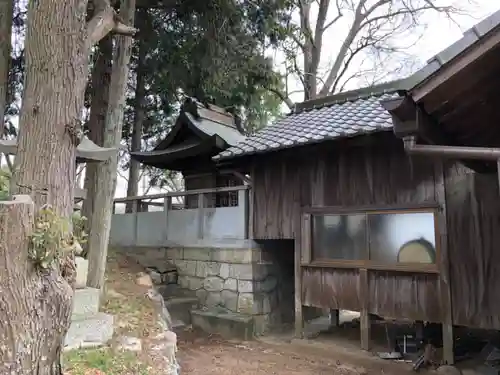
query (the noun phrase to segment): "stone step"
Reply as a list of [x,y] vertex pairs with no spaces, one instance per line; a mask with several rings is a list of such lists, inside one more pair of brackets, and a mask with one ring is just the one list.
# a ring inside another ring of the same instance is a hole
[[199,300],[195,297],[172,297],[165,300],[165,306],[169,313],[172,319],[172,323],[176,322],[176,325],[182,325],[178,323],[181,322],[187,325],[191,324],[192,320],[191,315],[191,311],[198,309],[199,305]]
[[95,288],[91,288],[87,287],[82,289],[76,289],[74,294],[73,303],[72,320],[79,319],[80,317],[91,316],[99,312],[100,290]]
[[104,345],[112,338],[114,331],[113,325],[114,321],[113,316],[105,313],[97,313],[93,315],[84,317],[73,320],[67,334],[65,339],[64,350],[70,350],[85,347],[96,347]]
[[213,311],[191,310],[192,326],[211,334],[218,334],[226,339],[230,339],[251,340],[254,336],[254,321],[253,317],[234,313],[217,311]]

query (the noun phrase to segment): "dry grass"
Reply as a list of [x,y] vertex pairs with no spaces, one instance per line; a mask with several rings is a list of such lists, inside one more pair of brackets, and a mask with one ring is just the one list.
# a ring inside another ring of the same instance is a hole
[[[97,349],[82,349],[70,351],[64,354],[65,375],[136,375],[161,373],[160,366],[148,352],[148,340],[156,336],[162,331],[158,321],[154,303],[147,296],[148,287],[141,286],[136,284],[137,273],[144,271],[137,263],[115,252],[110,250],[107,267],[105,293],[101,310],[114,316],[115,324],[115,332],[113,340],[105,347]],[[122,336],[131,336],[141,339],[143,350],[139,352],[133,352],[118,350],[116,346],[116,338]]]

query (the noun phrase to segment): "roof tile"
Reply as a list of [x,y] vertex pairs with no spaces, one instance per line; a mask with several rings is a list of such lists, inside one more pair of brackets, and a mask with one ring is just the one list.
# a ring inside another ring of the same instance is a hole
[[242,141],[217,155],[215,159],[228,159],[233,157],[267,152],[325,141],[388,130],[392,129],[392,122],[390,114],[380,105],[380,101],[398,96],[397,92],[386,92],[335,103],[290,114]]

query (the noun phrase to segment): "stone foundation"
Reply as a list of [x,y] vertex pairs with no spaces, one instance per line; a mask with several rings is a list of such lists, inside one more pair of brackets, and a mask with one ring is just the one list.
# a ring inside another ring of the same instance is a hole
[[168,261],[177,266],[178,282],[181,288],[194,292],[198,298],[202,309],[209,310],[216,310],[253,316],[255,324],[255,334],[261,334],[266,331],[274,313],[278,310],[278,284],[279,276],[272,262],[263,258],[264,252],[260,249],[232,249],[210,248],[171,248],[166,250]]
[[250,248],[210,248],[206,247],[172,248],[119,248],[120,251],[135,259],[146,268],[154,270],[153,274],[158,273],[163,277],[158,277],[162,284],[172,283],[162,276],[169,273],[173,265],[177,270],[177,283],[184,295],[195,295],[199,301],[200,310],[218,313],[238,314],[254,318],[254,334],[260,335],[275,327],[294,322],[294,292],[293,241],[280,240],[278,241],[262,241]]

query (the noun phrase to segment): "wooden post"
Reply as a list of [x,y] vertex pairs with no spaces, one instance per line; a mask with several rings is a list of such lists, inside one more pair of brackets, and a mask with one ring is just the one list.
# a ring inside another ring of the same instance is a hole
[[303,254],[310,254],[311,218],[311,214],[305,213],[300,218],[298,224],[296,227],[296,234],[294,259],[295,279],[295,337],[299,338],[303,338],[304,332],[303,302],[302,299],[302,274]]
[[438,259],[440,272],[439,277],[439,290],[441,305],[442,326],[443,346],[443,362],[449,365],[454,364],[454,344],[453,321],[452,311],[451,288],[449,276],[449,265],[447,233],[446,202],[446,192],[443,160],[436,160],[435,164],[436,196],[437,200],[440,205],[440,209],[437,215],[438,224],[437,227],[439,231],[438,241],[440,248],[440,259]]
[[205,199],[205,194],[203,193],[199,193],[198,196],[198,209],[197,207],[198,213],[198,239],[202,239],[204,234],[204,215]]
[[238,206],[243,208],[242,209],[242,213],[244,216],[244,239],[248,239],[249,237],[249,221],[250,223],[249,216],[249,190],[247,189],[240,189],[242,190],[238,190]]
[[361,346],[363,350],[370,350],[370,338],[371,324],[369,310],[369,288],[368,273],[367,269],[359,269],[360,286],[361,302],[362,305],[360,315],[360,324]]
[[329,318],[330,320],[329,325],[330,323],[330,328],[337,327],[339,327],[340,323],[340,310],[336,309],[330,309],[330,314]]
[[165,230],[164,239],[167,240],[168,240],[168,220],[169,212],[171,209],[172,204],[172,200],[171,196],[167,196],[165,197],[164,198],[164,208],[163,206],[164,212]]
[[132,203],[132,213],[134,216],[134,240],[132,246],[137,246],[138,244],[138,215],[140,202],[137,200],[133,200]]

